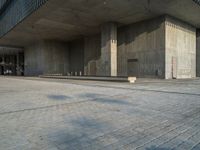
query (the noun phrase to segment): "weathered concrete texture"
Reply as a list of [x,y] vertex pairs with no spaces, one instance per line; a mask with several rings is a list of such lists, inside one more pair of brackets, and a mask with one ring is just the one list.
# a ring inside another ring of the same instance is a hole
[[185,23],[170,17],[166,17],[166,77],[167,79],[176,78],[191,78],[196,77],[196,29],[193,27]]
[[200,29],[198,29],[197,32],[197,56],[196,54],[197,58],[196,56],[197,62],[197,76],[200,77]]
[[89,76],[94,76],[99,75],[100,61],[99,62],[101,55],[101,36],[99,35],[93,35],[95,36],[86,37],[84,41],[84,75]]
[[128,76],[147,77],[155,77],[164,78],[165,74],[165,65],[164,63],[165,51],[164,24],[164,16],[159,18],[142,22],[127,26],[123,27],[118,30],[118,76],[125,76],[130,75]]
[[102,26],[101,35],[101,56],[100,60],[101,64],[101,76],[117,76],[117,24],[115,23],[107,23]]
[[[168,16],[162,16],[157,18],[121,27],[117,29],[116,23],[106,23],[102,25],[102,29],[100,34],[90,36],[69,42],[67,45],[59,42],[41,42],[29,47],[25,51],[25,75],[59,74],[81,75],[94,76],[132,76],[141,77],[164,78],[168,79],[175,78],[191,78],[196,77],[196,29],[190,25]],[[199,36],[198,34],[197,43],[197,57],[199,57]],[[199,68],[200,62],[198,58],[197,61],[197,71],[199,75],[200,70]]]
[[69,71],[69,55],[68,46],[64,43],[52,41],[44,41],[37,43],[29,47],[25,48],[25,75],[28,76],[32,76],[46,74],[62,74],[64,75],[68,73]]
[[78,39],[80,40],[76,40],[69,43],[70,55],[69,54],[70,58],[70,71],[71,75],[83,75],[84,71],[84,40],[82,39]]

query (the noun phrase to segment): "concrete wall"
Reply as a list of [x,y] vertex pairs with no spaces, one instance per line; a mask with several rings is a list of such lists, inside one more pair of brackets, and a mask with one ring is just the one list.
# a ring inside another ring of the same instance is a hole
[[191,78],[196,77],[196,29],[193,27],[183,22],[177,20],[167,16],[166,21],[166,79],[177,78]]
[[198,29],[197,32],[197,76],[200,77],[200,29]]
[[41,41],[43,42],[39,42],[26,48],[25,49],[25,75],[28,76],[34,76],[46,74],[62,74],[64,75],[68,73],[69,71],[69,55],[68,46],[64,43],[52,41]]
[[155,77],[164,78],[165,76],[165,38],[164,33],[165,35],[164,28],[164,17],[160,17],[160,18],[150,20],[123,27],[119,29],[118,30],[118,76],[126,76],[131,75],[129,76],[146,77]]
[[84,43],[84,75],[91,76],[96,76],[100,75],[100,65],[101,49],[101,38],[100,34],[98,35],[90,36],[85,38]]
[[[117,69],[117,76],[131,76],[142,77],[165,78],[170,79],[174,77],[179,78],[188,78],[195,77],[196,75],[196,29],[189,25],[170,17],[164,16],[118,28],[117,37],[112,31],[110,35],[108,31],[103,29],[101,34],[91,36],[69,42],[67,45],[60,42],[54,42],[48,41],[44,42],[40,42],[25,49],[25,75],[56,74],[60,73],[65,75],[69,73],[72,75],[105,76],[105,68],[111,68],[111,64],[112,62],[110,58],[112,51],[111,51],[113,42],[110,38],[114,34],[118,41],[113,44],[117,44]],[[197,44],[198,53],[197,54],[199,56],[199,44]],[[200,65],[199,59],[197,59],[197,64]],[[197,43],[199,43],[199,36],[197,37]],[[113,28],[109,28],[111,32]],[[197,67],[197,71],[199,71],[198,66]]]
[[103,24],[101,28],[101,55],[100,59],[101,67],[100,75],[103,76],[117,76],[117,23],[112,22],[108,22],[108,23]]
[[70,66],[70,71],[71,75],[78,75],[82,74],[83,76],[84,72],[84,39],[78,39],[80,40],[76,40],[69,43],[69,48],[70,64],[69,62]]

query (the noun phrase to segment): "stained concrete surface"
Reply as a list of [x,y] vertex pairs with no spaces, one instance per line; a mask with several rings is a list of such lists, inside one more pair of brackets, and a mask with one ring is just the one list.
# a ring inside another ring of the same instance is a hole
[[188,80],[156,80],[140,79],[136,84],[101,82],[85,81],[56,80],[33,78],[10,78],[0,77],[0,150],[58,150],[113,149],[164,150],[200,150],[200,144],[200,79]]
[[[0,44],[2,45],[25,46],[29,45],[36,40],[51,39],[62,41],[69,41],[73,39],[77,39],[83,36],[87,36],[89,35],[98,33],[100,30],[99,26],[104,23],[111,21],[115,21],[123,25],[126,25],[166,14],[173,16],[193,25],[194,26],[200,28],[200,22],[199,20],[200,16],[200,12],[199,5],[192,0],[135,0],[92,0],[58,0],[49,0],[46,4],[39,9],[33,13],[20,23],[11,31],[2,38],[1,37]],[[4,15],[0,24],[3,30],[6,22],[7,15]],[[19,13],[21,10],[19,7]]]
[[200,29],[198,29],[197,32],[197,52],[196,50],[197,56],[196,54],[197,58],[196,56],[197,62],[197,76],[200,77]]

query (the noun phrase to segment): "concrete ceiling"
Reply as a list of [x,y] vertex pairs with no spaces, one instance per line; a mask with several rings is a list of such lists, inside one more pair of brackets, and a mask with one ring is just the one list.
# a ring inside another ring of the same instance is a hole
[[0,55],[5,54],[3,55],[8,54],[16,54],[20,52],[23,52],[23,49],[19,47],[20,48],[16,47],[10,47],[4,46],[0,46]]
[[52,39],[64,41],[67,41],[100,32],[100,25],[106,22],[113,21],[117,22],[121,25],[124,25],[137,22],[143,20],[166,14],[173,16],[187,22],[196,27],[200,29],[200,6],[195,3],[191,0],[49,0],[47,3],[19,24],[12,30],[0,39],[0,44],[3,45],[22,46],[26,46],[36,41],[44,39]]

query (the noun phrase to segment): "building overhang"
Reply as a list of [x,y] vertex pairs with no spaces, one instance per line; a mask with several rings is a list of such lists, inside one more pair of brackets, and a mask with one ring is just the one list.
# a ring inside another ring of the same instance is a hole
[[32,44],[36,41],[45,40],[58,40],[66,42],[74,39],[95,34],[100,32],[100,27],[103,23],[108,22],[114,21],[119,23],[119,26],[121,26],[164,15],[169,15],[179,19],[197,28],[200,28],[200,5],[198,4],[198,0],[131,0],[133,1],[127,0],[75,0],[77,1],[71,0],[48,0],[45,4],[36,11],[27,17],[21,22],[17,25],[0,39],[0,45],[25,46]]
[[5,46],[0,46],[0,55],[5,55],[16,54],[22,52],[23,52],[23,48],[19,47],[15,47]]

